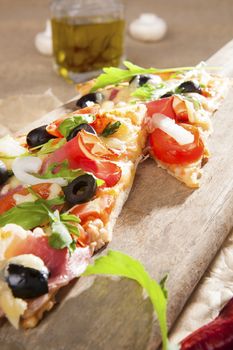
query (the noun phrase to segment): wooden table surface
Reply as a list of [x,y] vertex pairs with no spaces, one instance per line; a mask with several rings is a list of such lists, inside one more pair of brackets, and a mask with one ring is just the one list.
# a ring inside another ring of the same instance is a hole
[[[192,65],[206,59],[226,43],[233,38],[233,27],[232,23],[233,13],[233,0],[227,0],[144,0],[125,0],[127,21],[130,21],[142,12],[155,12],[167,21],[169,30],[165,39],[157,43],[147,44],[137,42],[127,36],[126,45],[128,58],[139,65],[163,67],[167,66]],[[23,93],[41,93],[51,87],[56,95],[63,101],[70,99],[74,94],[74,87],[66,83],[52,71],[52,58],[39,55],[34,46],[34,38],[37,33],[43,30],[45,21],[49,16],[49,5],[52,0],[0,0],[0,98]]]

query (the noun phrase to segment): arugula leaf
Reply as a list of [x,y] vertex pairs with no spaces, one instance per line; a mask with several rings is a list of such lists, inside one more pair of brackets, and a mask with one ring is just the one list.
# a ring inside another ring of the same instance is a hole
[[95,91],[100,88],[104,88],[106,86],[110,85],[114,85],[128,80],[132,77],[139,74],[145,74],[154,73],[156,69],[152,68],[145,69],[136,65],[133,64],[128,61],[124,61],[123,65],[124,64],[128,69],[122,69],[114,67],[107,67],[103,68],[104,73],[99,76],[96,80],[95,84],[91,90],[91,91]]
[[[67,141],[63,138],[61,139],[52,139],[48,141],[48,142],[43,145],[41,149],[37,152],[37,155],[45,155],[53,152],[63,146],[66,142]],[[35,150],[37,148],[41,147],[41,146],[39,146],[35,148],[30,150]]]
[[78,177],[79,176],[84,174],[84,171],[81,169],[76,169],[74,170],[69,168],[68,160],[64,160],[66,161],[59,163],[56,162],[49,165],[46,171],[43,175],[36,175],[36,177],[43,179],[59,178],[61,177],[67,180],[67,181],[71,181]]
[[34,202],[26,202],[16,206],[12,208],[4,213],[0,215],[0,228],[8,224],[13,223],[18,225],[22,227],[26,230],[29,230],[33,228],[48,223],[48,208],[51,208],[52,206],[59,205],[63,204],[65,202],[64,197],[58,197],[51,200],[46,200],[38,199]]
[[101,88],[103,88],[109,85],[115,85],[125,81],[127,81],[134,76],[140,74],[150,74],[163,73],[180,71],[184,71],[194,69],[194,67],[183,67],[163,69],[151,68],[146,68],[146,69],[136,65],[128,61],[123,62],[124,66],[128,69],[122,69],[114,67],[106,67],[102,69],[104,73],[99,76],[96,80],[94,85],[91,90],[91,92],[93,92]]
[[68,136],[73,129],[81,124],[86,123],[91,123],[95,120],[95,116],[91,114],[85,114],[81,115],[74,115],[73,116],[66,119],[60,124],[58,129],[63,136],[66,137]]
[[104,130],[103,131],[101,135],[101,136],[106,137],[107,137],[117,132],[120,126],[121,126],[121,123],[122,122],[118,121],[114,123],[108,123]]
[[60,215],[59,211],[57,209],[56,211],[52,213],[52,212],[48,211],[49,219],[50,217],[51,229],[51,234],[49,237],[49,243],[53,248],[58,249],[62,249],[66,247],[72,252],[74,249],[73,240],[70,233],[74,233],[76,236],[80,236],[78,228],[74,225],[66,221],[79,222],[79,219],[75,216],[71,214],[66,213]]
[[141,100],[150,100],[153,96],[155,90],[155,86],[152,85],[148,83],[149,84],[144,84],[144,85],[138,88],[131,94],[132,96],[140,99]]
[[166,350],[168,345],[167,334],[168,330],[167,329],[166,317],[167,305],[167,299],[164,292],[164,287],[161,287],[156,281],[152,279],[146,271],[143,265],[138,261],[127,255],[117,251],[110,250],[107,255],[96,259],[93,265],[89,265],[83,275],[86,276],[94,274],[107,275],[112,275],[124,277],[135,280],[137,282],[145,289],[148,294],[150,298],[157,316],[159,323],[161,331],[163,344],[163,349]]

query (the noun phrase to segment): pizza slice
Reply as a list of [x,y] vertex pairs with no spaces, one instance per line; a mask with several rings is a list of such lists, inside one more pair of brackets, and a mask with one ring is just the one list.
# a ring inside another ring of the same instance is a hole
[[[146,69],[125,62],[127,70],[121,70],[117,68],[106,68],[104,74],[98,78],[96,82],[90,82],[83,87],[86,93],[79,101],[81,105],[89,98],[93,101],[97,100],[103,104],[121,105],[125,104],[132,105],[139,102],[144,103],[147,108],[147,117],[143,125],[149,134],[149,144],[150,155],[156,160],[157,164],[186,185],[193,188],[199,187],[201,177],[203,172],[202,167],[207,162],[210,155],[207,145],[207,137],[212,133],[212,116],[227,92],[228,80],[208,73],[203,63],[193,68],[187,68],[159,70],[154,68]],[[78,90],[82,92],[82,87],[78,86]]]
[[27,134],[15,139],[8,136],[0,141],[1,172],[0,203],[0,266],[1,271],[0,288],[0,315],[5,315],[14,327],[34,328],[45,312],[50,310],[55,303],[55,297],[58,290],[84,271],[92,255],[111,240],[113,227],[132,185],[137,165],[141,157],[146,140],[146,132],[142,126],[147,108],[142,104],[111,109],[96,104],[62,116],[50,124],[32,130]]

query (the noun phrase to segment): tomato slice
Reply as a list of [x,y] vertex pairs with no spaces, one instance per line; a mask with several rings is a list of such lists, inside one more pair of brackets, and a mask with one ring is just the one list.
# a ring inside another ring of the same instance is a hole
[[[28,195],[29,193],[28,189],[24,187],[20,186],[18,186],[18,187],[10,191],[5,195],[1,196],[0,205],[0,214],[1,214],[7,211],[16,205],[15,198],[14,200],[14,195],[17,194],[24,196]],[[34,192],[44,199],[48,198],[50,194],[50,189],[52,185],[51,183],[43,183],[41,184],[33,185],[32,188]]]
[[173,104],[174,96],[170,96],[172,97],[169,97],[150,102],[146,104],[147,110],[147,114],[150,118],[151,117],[156,113],[159,113],[171,118],[172,119],[176,119],[176,115],[173,108]]
[[152,150],[152,154],[159,160],[163,162],[168,164],[172,164],[183,165],[192,163],[198,160],[203,156],[204,152],[204,145],[197,128],[193,126],[185,124],[179,124],[189,131],[194,135],[194,142],[190,144],[184,145],[180,145],[177,141],[167,134],[158,128],[153,131],[149,136],[149,140]]
[[76,169],[80,168],[85,171],[93,173],[96,177],[104,180],[107,186],[112,187],[120,180],[121,176],[121,168],[114,163],[107,160],[108,159],[116,159],[117,155],[111,150],[102,144],[100,139],[96,136],[88,133],[83,130],[77,134],[77,136],[68,142],[59,149],[52,154],[46,158],[42,168],[42,172],[51,164],[57,162],[62,162],[67,159],[71,169]]

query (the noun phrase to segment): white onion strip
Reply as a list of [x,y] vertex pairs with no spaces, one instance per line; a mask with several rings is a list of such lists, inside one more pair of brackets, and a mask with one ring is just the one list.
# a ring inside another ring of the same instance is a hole
[[12,170],[17,179],[21,182],[28,185],[34,185],[42,183],[55,183],[61,186],[66,186],[68,181],[61,177],[60,178],[42,179],[38,178],[32,174],[38,174],[40,169],[41,169],[42,164],[42,160],[40,158],[36,157],[28,156],[29,157],[16,158],[13,163],[12,166]]
[[170,136],[181,145],[183,145],[190,144],[194,142],[194,135],[190,132],[181,126],[177,124],[176,124],[174,120],[162,114],[157,114],[157,113],[152,116],[151,121],[152,125],[152,129],[159,128]]

